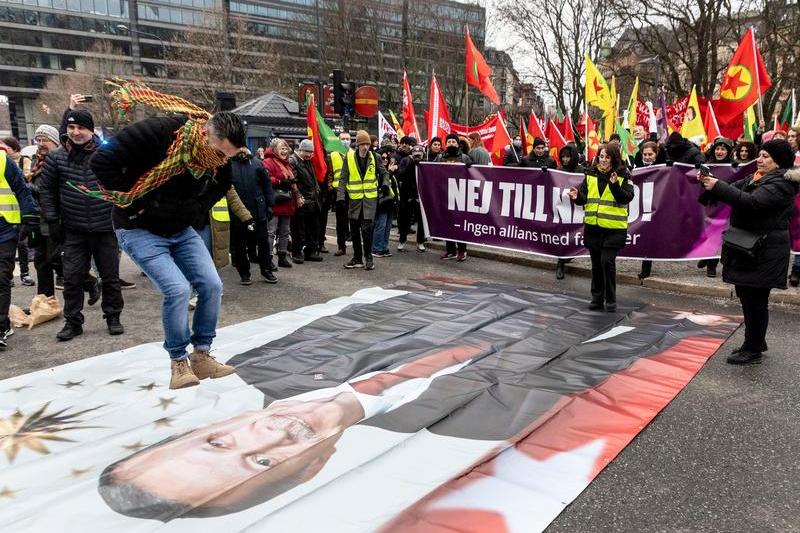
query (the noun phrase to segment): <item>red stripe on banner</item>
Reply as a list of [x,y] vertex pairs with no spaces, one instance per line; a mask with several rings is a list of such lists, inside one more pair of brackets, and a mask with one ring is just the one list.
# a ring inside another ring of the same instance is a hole
[[[681,391],[726,340],[717,338],[689,337],[679,341],[672,347],[658,354],[638,359],[630,368],[615,374],[598,386],[577,395],[563,398],[547,413],[526,429],[514,446],[517,451],[536,461],[543,462],[560,454],[569,453],[602,439],[602,452],[597,456],[587,482],[595,478],[660,411]],[[503,496],[488,491],[481,495],[481,509],[442,506],[441,502],[449,497],[465,493],[474,484],[495,476],[500,456],[493,452],[487,459],[456,479],[444,484],[380,529],[380,533],[501,533],[513,531],[506,521],[504,508],[509,516],[518,510],[521,502],[504,500]]]

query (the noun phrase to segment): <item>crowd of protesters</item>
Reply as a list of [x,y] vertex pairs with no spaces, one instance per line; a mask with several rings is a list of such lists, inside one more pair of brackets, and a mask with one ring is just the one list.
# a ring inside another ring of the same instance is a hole
[[[245,147],[230,149],[230,184],[219,201],[190,222],[219,269],[230,262],[237,271],[242,285],[252,285],[251,264],[257,264],[264,283],[278,283],[278,270],[323,261],[326,254],[342,258],[345,269],[375,269],[375,258],[391,257],[389,234],[395,225],[399,236],[396,252],[428,251],[416,181],[417,166],[423,162],[490,166],[493,160],[479,135],[434,137],[424,146],[415,137],[386,135],[381,139],[361,130],[338,134],[343,149],[326,154],[327,176],[318,177],[312,164],[315,144],[307,139],[297,141],[275,138],[252,153]],[[120,228],[137,227],[133,219],[123,221],[107,201],[84,194],[80,189],[96,189],[99,183],[94,171],[103,162],[88,163],[103,142],[96,136],[93,116],[82,107],[83,96],[73,95],[60,125],[40,125],[35,132],[35,152],[24,151],[14,137],[0,139],[0,147],[8,154],[4,178],[22,216],[8,215],[0,223],[0,237],[5,236],[0,285],[0,348],[4,347],[12,331],[7,316],[16,255],[18,259],[20,284],[37,287],[37,293],[52,297],[57,289],[63,289],[64,325],[56,339],[67,342],[82,333],[85,294],[90,306],[100,301],[110,335],[122,334],[123,290],[136,286],[119,278],[120,253],[131,248],[118,241]],[[570,142],[553,158],[545,140],[533,138],[529,152],[523,154],[523,143],[518,135],[506,149],[502,165],[560,170],[585,174],[584,183],[569,195],[580,205],[611,204],[622,210],[632,197],[630,170],[657,164],[687,163],[698,166],[705,163],[741,165],[757,158],[764,142],[785,138],[800,162],[799,128],[759,134],[756,140],[716,138],[705,151],[675,132],[662,144],[638,126],[632,133],[639,146],[635,157],[625,163],[620,155],[619,138],[613,134],[594,161],[586,161],[582,148]],[[602,210],[593,213],[595,224],[585,232],[592,259],[592,309],[616,310],[615,255],[625,245],[624,230],[607,221],[622,217]],[[442,260],[466,261],[468,245],[460,242],[446,242]],[[717,276],[718,258],[698,262],[709,278]],[[162,124],[163,131],[145,131],[140,134],[169,141],[171,124]],[[788,281],[793,286],[800,284],[800,257],[795,258]],[[335,250],[325,244],[330,214],[335,227]],[[642,261],[640,280],[652,275],[652,261]],[[564,279],[567,258],[557,261],[556,279]],[[36,273],[35,281],[29,268],[31,254]],[[189,300],[190,309],[197,305],[198,294]],[[173,217],[158,222],[168,226],[176,221]]]

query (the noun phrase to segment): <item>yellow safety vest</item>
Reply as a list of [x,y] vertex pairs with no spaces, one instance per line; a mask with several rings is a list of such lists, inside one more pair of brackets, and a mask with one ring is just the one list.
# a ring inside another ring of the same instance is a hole
[[[610,185],[605,188],[601,196],[599,192],[598,181],[597,176],[587,175],[586,177],[588,193],[587,196],[587,201],[584,207],[584,223],[610,229],[627,229],[628,210],[628,206],[616,202],[611,191]],[[619,185],[622,186],[625,178],[619,177]]]
[[213,219],[219,222],[230,222],[230,214],[228,208],[227,201],[225,197],[221,198],[212,208],[211,214]]
[[338,188],[340,179],[341,172],[343,165],[343,157],[340,153],[336,152],[331,152],[331,160],[333,171],[333,175],[332,188]]
[[21,224],[21,211],[18,201],[5,176],[8,155],[3,152],[0,156],[0,217],[4,218],[7,223],[14,224]]
[[377,199],[378,195],[378,190],[376,174],[376,165],[374,153],[370,152],[367,154],[369,159],[365,176],[361,177],[356,159],[356,151],[350,151],[347,156],[349,175],[349,179],[346,185],[346,188],[349,198],[353,200],[370,199]]

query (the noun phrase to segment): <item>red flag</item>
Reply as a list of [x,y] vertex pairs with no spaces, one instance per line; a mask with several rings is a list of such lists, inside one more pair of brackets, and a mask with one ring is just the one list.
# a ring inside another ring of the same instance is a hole
[[405,134],[416,138],[418,142],[421,142],[421,136],[417,125],[415,113],[413,107],[413,102],[411,94],[410,85],[408,81],[406,70],[404,68],[403,77],[403,88],[402,115],[403,123],[402,127]]
[[554,160],[558,161],[558,155],[559,151],[562,147],[566,146],[566,142],[561,132],[555,124],[551,118],[550,122],[548,142],[550,155]]
[[563,135],[566,142],[568,143],[570,142],[575,143],[576,139],[575,138],[573,124],[571,119],[571,115],[567,114],[565,118],[563,126]]
[[475,87],[491,101],[496,105],[500,105],[500,100],[493,86],[490,78],[492,70],[475,46],[470,37],[468,28],[466,28],[466,63],[465,67],[466,73],[466,82]]
[[519,132],[521,139],[522,147],[521,147],[523,156],[529,154],[529,148],[532,144],[532,139],[529,139],[529,135],[526,129],[522,116],[520,116],[520,121]]
[[753,28],[751,26],[747,31],[732,58],[723,78],[720,89],[720,100],[716,110],[716,114],[720,122],[727,123],[740,116],[752,105],[771,87],[772,83],[756,45]]
[[434,73],[431,82],[429,100],[428,140],[436,136],[443,137],[451,132],[451,121],[445,100],[442,94]]
[[529,119],[528,132],[534,139],[538,138],[542,140],[546,140],[548,138],[542,128],[541,123],[538,118],[532,110],[531,115]]
[[706,107],[706,112],[704,118],[704,127],[706,134],[706,144],[700,148],[704,149],[712,144],[717,138],[722,136],[713,108],[710,101]]
[[586,143],[586,152],[587,150],[586,159],[588,164],[592,163],[596,157],[599,150],[600,142],[600,138],[597,129],[597,125],[589,116],[585,117],[587,134],[586,135],[587,142]]
[[308,135],[314,145],[314,151],[311,160],[313,169],[318,182],[322,183],[326,180],[327,167],[324,148],[319,131],[319,127],[317,121],[317,116],[316,107],[313,94],[310,94],[307,104],[307,119]]
[[504,157],[504,152],[506,147],[511,144],[512,140],[506,128],[504,117],[502,113],[498,113],[497,126],[491,149],[492,158],[494,163],[501,165]]

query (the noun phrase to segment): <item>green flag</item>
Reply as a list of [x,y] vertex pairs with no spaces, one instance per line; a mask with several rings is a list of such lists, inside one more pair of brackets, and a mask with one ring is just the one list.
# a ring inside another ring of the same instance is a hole
[[793,126],[794,122],[795,110],[795,106],[794,89],[785,102],[783,111],[781,116],[780,123],[781,128],[786,131]]
[[[315,109],[317,126],[323,147],[326,152],[337,152],[346,155],[348,151],[348,148],[344,146],[337,136],[327,124],[322,116],[316,108]],[[308,107],[310,98],[310,94],[306,94],[306,107]]]
[[615,120],[615,131],[620,137],[620,149],[622,153],[626,158],[633,158],[638,150],[638,147],[635,141],[632,137],[629,131],[620,124],[619,120]]
[[317,121],[320,137],[326,152],[337,152],[341,154],[346,155],[348,151],[348,147],[345,147],[338,137],[326,123],[317,109],[316,113],[317,117]]
[[751,142],[754,142],[755,139],[756,121],[755,113],[753,105],[746,110],[744,114],[744,132],[743,134],[746,139]]

